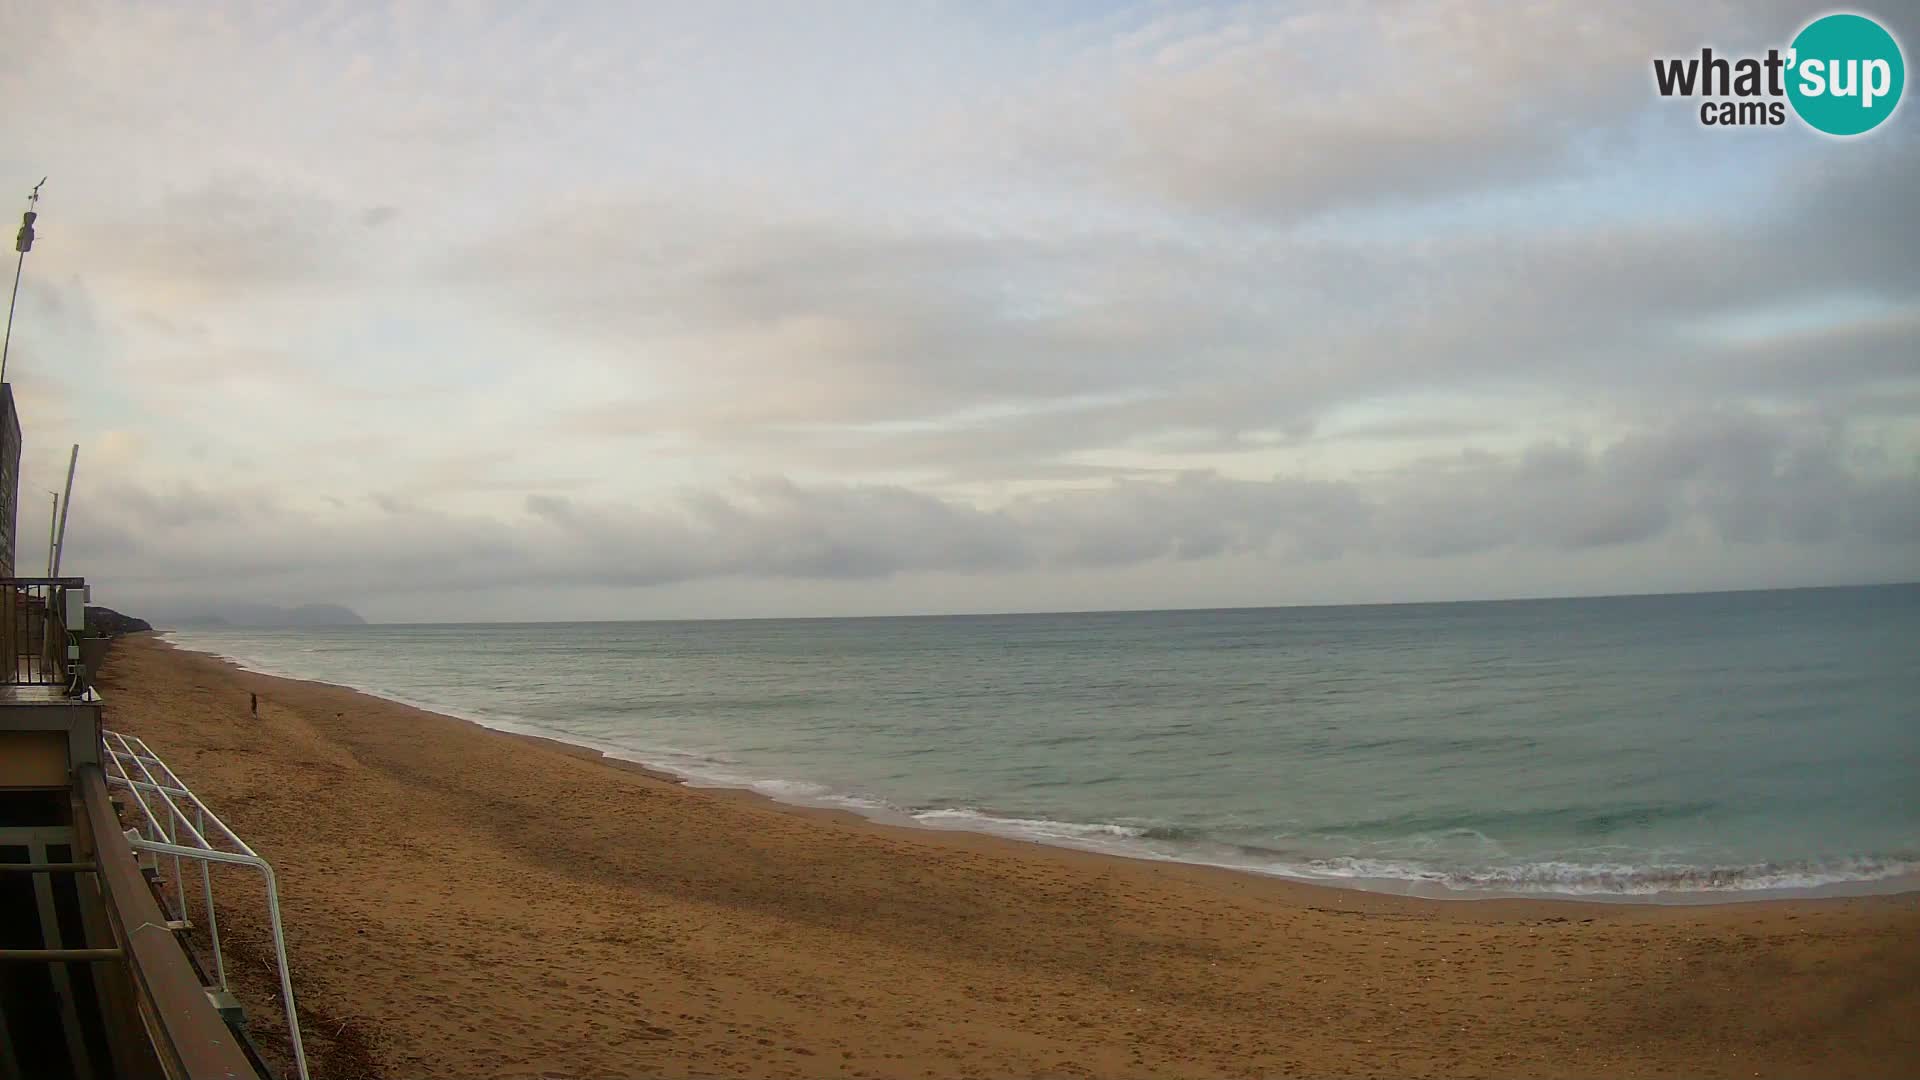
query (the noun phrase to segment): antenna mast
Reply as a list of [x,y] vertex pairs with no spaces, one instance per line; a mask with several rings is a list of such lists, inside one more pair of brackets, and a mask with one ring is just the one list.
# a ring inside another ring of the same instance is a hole
[[10,300],[4,339],[0,341],[0,383],[4,383],[6,362],[10,346],[11,329],[24,263],[24,255],[30,251],[34,240],[34,225],[37,218],[35,207],[40,196],[40,192],[47,178],[43,177],[33,188],[28,199],[28,207],[23,216],[21,226],[16,237],[16,250],[18,254],[16,265],[16,273]]

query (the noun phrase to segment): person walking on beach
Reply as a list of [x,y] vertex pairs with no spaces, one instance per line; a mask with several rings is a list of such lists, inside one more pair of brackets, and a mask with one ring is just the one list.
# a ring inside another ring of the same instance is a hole
[[258,702],[257,693],[250,691],[250,712],[253,719],[259,720]]

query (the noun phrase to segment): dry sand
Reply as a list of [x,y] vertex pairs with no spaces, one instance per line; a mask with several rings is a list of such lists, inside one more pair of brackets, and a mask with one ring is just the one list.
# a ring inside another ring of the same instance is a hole
[[[1228,872],[1079,853],[987,837],[881,826],[844,815],[783,807],[745,794],[693,789],[556,744],[520,738],[333,687],[255,675],[142,635],[118,643],[101,677],[110,727],[141,735],[279,870],[310,1053],[322,1076],[446,1077],[1479,1076],[1920,1076],[1920,895],[1678,908],[1519,901],[1428,901],[1317,887]],[[242,871],[224,871],[218,889],[257,1031],[278,1038],[257,888]],[[247,719],[247,691],[261,694],[262,719]]]

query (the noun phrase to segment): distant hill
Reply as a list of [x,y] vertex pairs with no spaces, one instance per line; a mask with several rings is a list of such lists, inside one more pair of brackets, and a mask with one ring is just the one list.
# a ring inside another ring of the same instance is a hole
[[332,604],[308,604],[285,608],[262,604],[235,603],[210,606],[193,612],[174,614],[159,620],[160,625],[178,627],[206,627],[289,628],[355,626],[365,625],[365,620],[349,608]]
[[85,609],[85,626],[90,636],[112,637],[124,634],[151,630],[152,626],[147,621],[120,613],[110,608],[89,605]]

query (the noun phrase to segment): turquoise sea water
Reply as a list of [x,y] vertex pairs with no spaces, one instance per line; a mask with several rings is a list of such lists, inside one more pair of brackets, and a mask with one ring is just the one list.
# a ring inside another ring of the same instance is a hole
[[754,788],[779,798],[1105,850],[1412,891],[1722,899],[1806,888],[1890,887],[1920,872],[1920,585],[1677,596],[1385,606],[968,617],[563,624],[374,626],[344,630],[179,630],[174,640],[265,671],[341,683],[503,728],[574,741],[710,783]]

